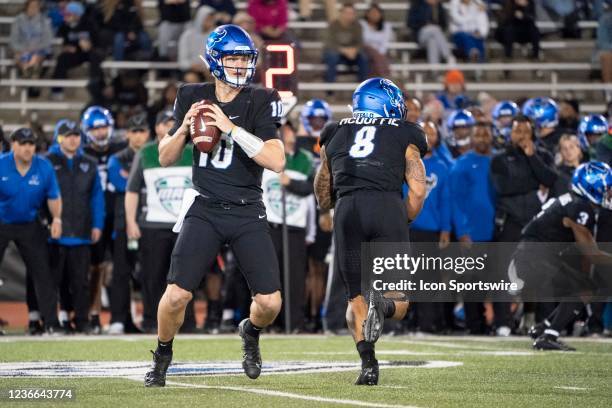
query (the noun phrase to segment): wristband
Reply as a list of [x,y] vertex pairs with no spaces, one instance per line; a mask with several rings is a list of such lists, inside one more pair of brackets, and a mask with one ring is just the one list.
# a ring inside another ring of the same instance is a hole
[[254,135],[241,128],[242,127],[235,126],[230,132],[229,134],[234,141],[243,149],[249,158],[252,158],[260,153],[263,148],[264,143],[261,139]]

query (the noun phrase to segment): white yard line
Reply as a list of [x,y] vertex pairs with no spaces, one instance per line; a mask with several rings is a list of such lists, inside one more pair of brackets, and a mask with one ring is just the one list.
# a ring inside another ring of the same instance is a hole
[[553,388],[558,389],[568,390],[575,391],[581,391],[592,390],[593,388],[578,387],[568,386],[556,386]]
[[192,388],[243,392],[274,397],[294,399],[318,402],[357,406],[385,408],[416,408],[415,406],[397,405],[355,400],[330,398],[284,392],[264,389],[244,387],[234,386],[221,386],[205,385],[167,381],[166,383],[170,385]]

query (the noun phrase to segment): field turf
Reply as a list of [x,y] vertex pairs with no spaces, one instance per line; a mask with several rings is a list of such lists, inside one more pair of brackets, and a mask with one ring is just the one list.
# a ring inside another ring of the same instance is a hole
[[[316,406],[423,407],[612,407],[612,339],[566,339],[579,350],[573,353],[533,352],[528,338],[501,339],[485,337],[383,337],[376,346],[379,361],[393,361],[400,365],[382,368],[379,387],[352,386],[358,372],[358,360],[351,338],[346,336],[263,336],[261,343],[265,367],[296,361],[295,369],[270,375],[263,374],[258,380],[251,380],[242,374],[232,374],[221,369],[217,375],[205,370],[207,375],[169,375],[167,388],[145,389],[141,380],[146,368],[142,363],[151,361],[149,350],[156,346],[153,336],[31,338],[14,336],[0,337],[0,407],[80,406],[89,407],[260,407],[312,407]],[[238,367],[241,357],[240,342],[237,336],[178,336],[174,343],[174,362],[194,362],[192,366],[205,368],[216,362],[229,362]],[[79,362],[123,362],[116,367],[107,363],[100,377],[81,377],[77,368],[69,373],[73,376],[17,377],[17,364],[27,362],[38,368],[60,361]],[[8,398],[9,389],[73,389],[75,401],[15,401]],[[323,369],[301,373],[298,368],[305,362],[317,362]],[[131,364],[139,365],[129,373],[123,369]],[[346,367],[347,361],[355,367]]]

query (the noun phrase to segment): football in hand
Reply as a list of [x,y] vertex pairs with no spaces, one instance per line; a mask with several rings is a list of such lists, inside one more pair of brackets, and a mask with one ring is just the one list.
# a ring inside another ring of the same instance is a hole
[[[200,152],[205,153],[210,153],[219,141],[221,136],[221,132],[216,126],[207,124],[214,120],[210,117],[205,115],[204,112],[211,112],[210,108],[201,108],[193,117],[190,126],[190,134],[193,143]],[[208,100],[204,100],[203,103],[208,105],[213,103]]]

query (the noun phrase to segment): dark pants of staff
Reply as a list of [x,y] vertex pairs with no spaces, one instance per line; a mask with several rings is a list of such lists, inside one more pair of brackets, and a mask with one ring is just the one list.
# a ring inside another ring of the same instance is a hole
[[0,224],[0,258],[3,257],[6,247],[10,241],[14,241],[23,259],[26,266],[26,274],[31,276],[38,306],[46,326],[53,326],[58,324],[57,319],[57,301],[56,284],[50,271],[48,263],[49,259],[47,245],[48,231],[37,222],[22,224]]
[[75,314],[74,319],[76,327],[78,331],[83,330],[88,322],[89,306],[89,279],[88,279],[90,260],[90,249],[89,245],[67,246],[52,244],[49,249],[51,257],[50,259],[51,271],[58,285],[65,285],[60,288],[61,297],[64,299],[69,295],[69,302],[67,298],[62,303],[67,310],[71,309],[65,304],[69,303],[72,307]]
[[[283,293],[289,295],[291,324],[289,328],[298,330],[303,329],[305,314],[305,280],[307,264],[307,250],[305,240],[305,230],[303,229],[288,227],[288,240],[290,280],[288,286],[284,279],[284,272],[281,273],[281,280],[283,289]],[[282,270],[283,260],[283,248],[282,227],[278,224],[271,224],[270,232],[275,249],[279,264]],[[283,307],[279,315],[278,322],[284,326],[286,325],[284,308],[285,302],[283,302]]]

